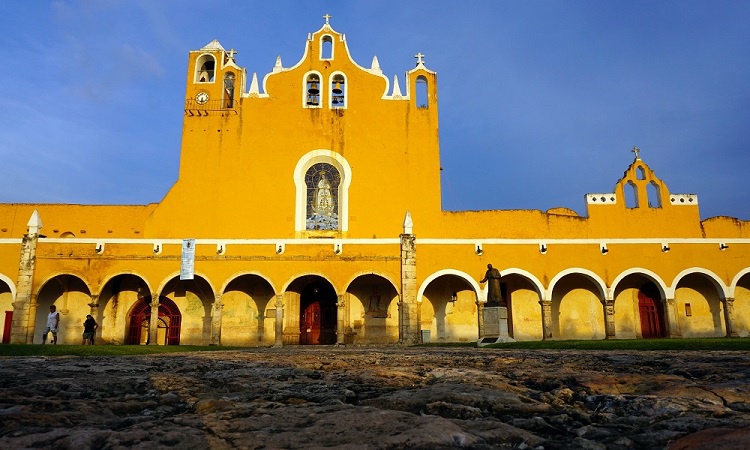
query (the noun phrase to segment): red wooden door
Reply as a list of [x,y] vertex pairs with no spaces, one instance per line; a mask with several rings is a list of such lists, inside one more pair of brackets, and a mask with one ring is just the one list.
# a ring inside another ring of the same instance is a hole
[[638,297],[639,299],[639,308],[641,323],[641,333],[643,338],[654,338],[663,337],[662,321],[661,318],[660,309],[654,299],[650,297],[642,291],[639,291]]
[[6,344],[10,343],[10,337],[12,325],[12,321],[13,311],[6,311],[2,339],[2,344]]
[[300,344],[319,344],[321,329],[321,307],[320,302],[316,301],[308,305],[304,310],[300,326]]

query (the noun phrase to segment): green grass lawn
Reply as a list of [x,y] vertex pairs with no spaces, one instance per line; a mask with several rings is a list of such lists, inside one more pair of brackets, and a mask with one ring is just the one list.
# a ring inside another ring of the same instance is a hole
[[[682,339],[653,339],[619,340],[561,341],[539,341],[496,344],[484,347],[481,349],[545,349],[549,350],[562,349],[585,350],[627,350],[650,351],[669,350],[724,351],[750,351],[750,338],[686,338]],[[0,356],[92,356],[137,355],[207,351],[224,351],[249,349],[245,347],[205,346],[154,346],[132,345],[100,345],[90,346],[72,345],[6,344],[0,346]],[[463,347],[472,348],[476,346],[474,342],[440,343],[424,344],[425,347]]]

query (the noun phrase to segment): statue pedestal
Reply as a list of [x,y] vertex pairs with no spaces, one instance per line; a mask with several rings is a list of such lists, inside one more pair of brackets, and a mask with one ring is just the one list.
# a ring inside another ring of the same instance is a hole
[[483,335],[478,338],[477,345],[481,346],[505,342],[516,342],[513,338],[509,337],[508,330],[508,316],[506,307],[484,307],[483,310]]

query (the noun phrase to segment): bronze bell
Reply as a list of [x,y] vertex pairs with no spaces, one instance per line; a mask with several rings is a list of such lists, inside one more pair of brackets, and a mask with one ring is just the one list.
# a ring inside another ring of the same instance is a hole
[[341,88],[341,83],[340,81],[336,81],[332,90],[332,93],[335,94],[342,94],[343,92],[343,90]]
[[310,88],[308,89],[308,93],[312,95],[316,95],[320,92],[318,88],[318,84],[317,82],[313,82],[310,84]]

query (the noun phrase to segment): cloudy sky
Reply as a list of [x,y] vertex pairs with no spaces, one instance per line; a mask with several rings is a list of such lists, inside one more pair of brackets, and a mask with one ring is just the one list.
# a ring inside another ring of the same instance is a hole
[[416,52],[425,54],[427,67],[438,72],[443,209],[547,209],[563,205],[585,215],[584,193],[610,192],[633,158],[633,146],[674,194],[698,194],[703,219],[722,214],[750,220],[750,1],[565,0],[561,1],[409,1],[195,1],[191,0],[3,1],[0,19],[0,45],[3,57],[0,82],[0,202],[111,204],[142,204],[160,201],[177,177],[188,52],[217,39],[227,48],[237,49],[237,63],[260,76],[271,71],[278,54],[287,68],[297,62],[303,53],[307,33],[319,29],[327,12],[335,30],[345,33],[354,60],[368,67],[375,54],[389,78],[412,69]]

